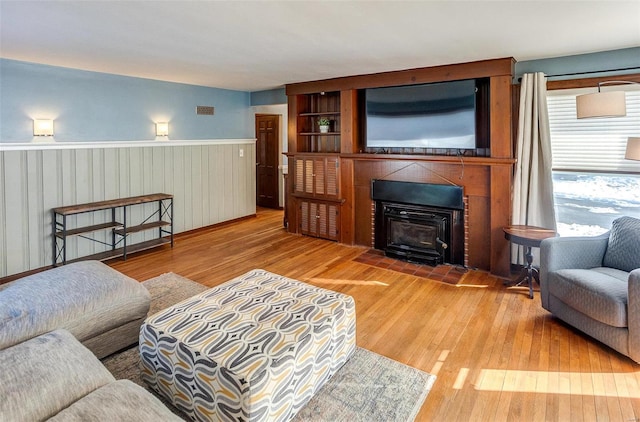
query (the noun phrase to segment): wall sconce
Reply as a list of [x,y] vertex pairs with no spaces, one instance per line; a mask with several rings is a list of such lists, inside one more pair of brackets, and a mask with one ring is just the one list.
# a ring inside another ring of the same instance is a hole
[[53,120],[49,119],[33,119],[33,136],[53,136]]
[[640,137],[629,137],[627,141],[627,145],[626,149],[625,158],[631,160],[635,160],[640,161]]
[[626,99],[624,91],[611,91],[601,92],[601,86],[613,84],[637,84],[636,82],[626,81],[607,81],[598,83],[598,92],[590,94],[579,95],[576,98],[577,119],[590,118],[615,117],[622,117],[626,116]]
[[156,136],[168,136],[168,123],[166,122],[158,122],[160,123],[156,123]]

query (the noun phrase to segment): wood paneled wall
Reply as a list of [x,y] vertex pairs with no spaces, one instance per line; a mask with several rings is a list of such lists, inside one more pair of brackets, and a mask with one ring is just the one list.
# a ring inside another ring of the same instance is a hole
[[[52,265],[51,209],[55,207],[161,192],[174,195],[174,224],[176,233],[190,230],[249,215],[255,214],[255,143],[238,139],[237,143],[229,142],[192,144],[183,146],[170,145],[64,149],[0,150],[0,277]],[[104,250],[105,246],[76,236],[68,243],[68,259]],[[155,205],[131,207],[130,222],[136,225],[156,209]],[[101,222],[105,214],[96,213],[77,216],[70,221],[70,225],[87,225]],[[157,237],[157,233],[136,233],[131,241],[145,240]],[[105,232],[93,235],[100,240],[107,240]],[[240,158],[240,149],[244,150],[244,156]]]
[[[493,226],[490,218],[492,201],[491,182],[491,173],[493,168],[503,168],[510,172],[512,160],[499,160],[467,158],[462,161],[436,162],[417,157],[412,160],[368,159],[354,155],[351,166],[356,170],[353,185],[353,205],[355,209],[355,244],[373,246],[372,219],[371,179],[404,181],[462,186],[468,200],[469,233],[468,246],[470,267],[490,270],[492,258],[492,234]],[[343,159],[343,164],[352,160]]]

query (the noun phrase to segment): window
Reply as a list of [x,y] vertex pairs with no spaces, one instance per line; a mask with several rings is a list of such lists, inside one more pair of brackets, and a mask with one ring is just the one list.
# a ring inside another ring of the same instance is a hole
[[618,118],[588,119],[577,120],[576,116],[575,103],[576,96],[594,89],[548,91],[548,104],[553,161],[553,179],[558,231],[562,236],[579,235],[593,235],[602,233],[609,229],[613,220],[623,215],[628,215],[640,218],[640,161],[624,160],[627,137],[640,136],[640,91],[637,86],[631,86],[634,90],[626,90],[627,116]]

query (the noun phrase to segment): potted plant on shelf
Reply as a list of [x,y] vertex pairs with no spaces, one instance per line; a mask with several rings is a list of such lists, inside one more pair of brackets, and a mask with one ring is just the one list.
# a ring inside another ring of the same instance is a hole
[[320,117],[317,122],[319,127],[320,133],[328,133],[329,131],[330,121],[328,118],[324,117]]

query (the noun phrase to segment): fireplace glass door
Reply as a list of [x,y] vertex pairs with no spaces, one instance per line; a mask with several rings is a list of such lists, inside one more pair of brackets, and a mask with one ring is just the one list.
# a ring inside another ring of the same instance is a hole
[[423,224],[417,224],[407,221],[391,219],[389,220],[388,246],[392,246],[399,247],[403,249],[436,249],[437,245],[436,239],[438,238],[438,228],[434,226],[426,226]]
[[428,218],[413,219],[405,217],[398,217],[387,215],[386,219],[387,235],[386,237],[387,243],[384,249],[387,253],[405,259],[413,260],[419,262],[424,262],[436,265],[444,262],[446,243],[441,239],[446,239],[446,234],[447,218],[439,216],[432,215]]

